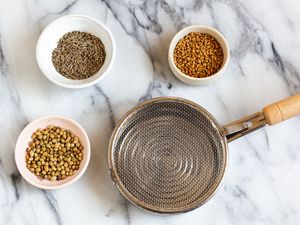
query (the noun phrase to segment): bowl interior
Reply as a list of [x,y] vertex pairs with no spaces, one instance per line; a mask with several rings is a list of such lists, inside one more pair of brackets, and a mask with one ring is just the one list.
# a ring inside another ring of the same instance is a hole
[[[34,121],[27,125],[23,130],[19,136],[16,146],[15,153],[15,158],[18,169],[22,176],[30,183],[35,186],[46,189],[52,189],[62,187],[74,182],[76,180],[83,174],[87,167],[89,161],[90,155],[90,145],[88,137],[86,133],[80,125],[73,121],[69,119],[63,117],[57,116],[51,117],[44,117]],[[58,126],[65,129],[69,130],[80,139],[80,141],[84,148],[83,151],[83,159],[80,165],[79,170],[75,171],[73,175],[63,180],[57,181],[51,181],[44,179],[43,180],[39,178],[34,174],[27,169],[25,159],[26,154],[26,150],[31,139],[31,135],[39,128],[43,129],[50,125]]]
[[[110,33],[105,27],[97,21],[89,17],[72,15],[70,16],[66,16],[56,20],[47,27],[42,33],[38,42],[37,47],[37,60],[40,67],[43,73],[53,82],[60,85],[67,87],[72,87],[81,86],[89,83],[94,84],[103,74],[110,66],[113,60],[114,50],[114,42]],[[103,65],[99,71],[93,76],[87,79],[81,80],[74,80],[68,79],[64,77],[56,71],[52,63],[52,52],[57,46],[59,39],[65,34],[72,31],[78,31],[91,33],[101,39],[105,47],[106,56],[105,61]]]
[[[225,67],[228,62],[229,56],[229,48],[227,43],[225,39],[221,33],[214,29],[206,26],[194,25],[193,25],[183,29],[176,34],[172,40],[170,44],[169,51],[169,60],[172,65],[171,66],[176,69],[177,72],[183,76],[186,76],[187,78],[199,80],[204,79],[209,79],[217,74]],[[191,77],[185,74],[179,70],[175,64],[174,59],[174,51],[177,44],[179,40],[183,38],[183,37],[192,32],[196,32],[208,34],[215,38],[218,41],[222,48],[224,57],[223,61],[222,66],[219,71],[215,74],[209,77],[201,78],[197,78]]]

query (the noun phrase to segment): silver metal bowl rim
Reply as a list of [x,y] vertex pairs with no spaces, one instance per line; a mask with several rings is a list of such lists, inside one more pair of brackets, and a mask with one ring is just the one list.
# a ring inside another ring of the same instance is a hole
[[[224,179],[227,170],[228,160],[228,146],[225,134],[222,127],[214,117],[205,109],[192,101],[183,98],[175,97],[157,97],[143,102],[139,104],[127,111],[119,121],[113,131],[109,142],[108,155],[108,160],[109,172],[114,183],[118,189],[126,199],[136,206],[146,211],[154,213],[163,214],[170,214],[188,212],[201,206],[210,200],[215,194],[219,189]],[[170,101],[182,103],[187,104],[192,107],[198,111],[203,112],[206,117],[210,120],[219,132],[220,138],[222,141],[222,148],[225,156],[223,160],[224,168],[222,173],[220,176],[219,181],[210,191],[205,200],[200,202],[196,202],[188,207],[182,207],[175,210],[171,210],[161,209],[157,207],[151,207],[146,204],[138,199],[130,193],[122,183],[120,178],[114,166],[114,159],[113,148],[115,141],[117,135],[122,125],[130,115],[139,109],[147,105],[159,102],[163,102],[165,101]]]

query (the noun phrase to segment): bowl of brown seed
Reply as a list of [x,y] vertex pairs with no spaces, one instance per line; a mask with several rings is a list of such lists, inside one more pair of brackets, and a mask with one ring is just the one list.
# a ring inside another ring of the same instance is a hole
[[192,85],[205,85],[214,81],[220,77],[228,65],[230,54],[228,43],[222,34],[214,28],[202,25],[192,25],[180,30],[173,38],[169,46],[168,59],[171,70],[178,79],[187,84]]
[[113,35],[103,23],[91,17],[80,15],[69,15],[57,19],[47,26],[41,34],[37,43],[36,52],[36,56],[38,64],[42,72],[49,80],[58,85],[68,88],[83,88],[93,85],[98,82],[106,76],[113,64],[115,56],[115,43]]
[[46,116],[33,121],[26,126],[20,134],[17,141],[15,149],[15,162],[20,173],[27,182],[39,188],[46,189],[58,189],[69,185],[75,182],[83,175],[87,168],[90,158],[90,143],[87,134],[83,128],[75,121],[62,116]]

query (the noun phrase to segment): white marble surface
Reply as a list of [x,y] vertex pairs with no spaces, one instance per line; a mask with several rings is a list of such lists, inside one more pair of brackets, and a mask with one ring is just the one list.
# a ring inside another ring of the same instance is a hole
[[[127,202],[112,185],[107,172],[107,149],[109,138],[116,121],[129,109],[145,99],[157,96],[176,96],[188,98],[205,107],[223,124],[260,110],[264,105],[296,93],[300,91],[300,2],[296,0],[244,0],[235,1],[221,0],[191,1],[169,0],[155,1],[137,0],[50,0],[0,0],[0,137],[0,225],[47,224],[69,225],[74,224],[157,224],[188,225],[211,224],[300,224],[300,118],[295,118],[273,127],[267,127],[233,142],[229,144],[229,166],[223,185],[213,199],[203,206],[189,213],[169,216],[162,216],[146,213]],[[66,14],[83,14],[95,17],[106,24],[115,36],[117,47],[117,55],[115,63],[109,75],[96,86],[79,90],[69,90],[54,85],[43,76],[37,65],[35,57],[35,46],[40,33],[52,20]],[[47,114],[59,114],[71,117],[83,125],[89,134],[92,146],[92,156],[88,170],[80,181],[62,190],[50,191],[39,190],[26,183],[18,174],[13,157],[14,147],[18,134],[29,121]],[[168,43],[177,30],[189,24],[204,24],[214,26],[225,35],[231,48],[232,57],[224,77],[214,84],[206,87],[192,87],[182,84],[171,74],[167,61],[167,53]]]

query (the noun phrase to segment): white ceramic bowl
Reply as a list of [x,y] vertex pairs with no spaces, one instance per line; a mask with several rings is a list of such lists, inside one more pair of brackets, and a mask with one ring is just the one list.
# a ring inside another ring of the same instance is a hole
[[[83,175],[87,168],[90,158],[90,143],[87,134],[83,128],[76,122],[72,120],[62,116],[46,116],[33,121],[26,126],[20,134],[17,141],[15,149],[15,161],[18,169],[20,173],[26,181],[35,186],[39,188],[46,189],[56,189],[64,187],[73,183],[79,179]],[[26,166],[25,155],[26,157],[26,150],[31,139],[32,134],[39,128],[45,129],[49,125],[54,125],[69,130],[78,137],[83,147],[83,159],[78,170],[71,176],[63,180],[57,181],[50,181],[45,179],[41,179],[31,172],[30,172]]]
[[[230,56],[230,53],[228,44],[226,40],[222,34],[214,28],[202,25],[191,25],[179,31],[173,38],[170,44],[168,54],[168,59],[170,67],[175,76],[180,80],[185,83],[191,85],[205,85],[210,83],[214,81],[218,78],[219,78],[226,68],[228,64]],[[192,32],[197,32],[204,33],[208,34],[212,36],[219,42],[221,46],[223,51],[224,57],[223,63],[221,68],[218,72],[211,76],[203,78],[195,78],[187,75],[180,71],[176,66],[174,62],[174,58],[173,57],[175,48],[179,40],[183,38],[183,37]]]
[[[54,21],[46,27],[40,36],[37,44],[36,51],[36,55],[38,64],[40,68],[43,73],[49,80],[58,85],[68,88],[82,88],[90,86],[101,80],[109,71],[113,64],[115,56],[115,41],[113,36],[106,26],[97,20],[91,17],[80,15],[69,15],[60,18]],[[106,55],[105,61],[103,65],[99,71],[93,76],[87,79],[81,80],[74,80],[68,79],[64,77],[56,71],[52,63],[52,52],[57,46],[58,41],[62,36],[71,31],[79,31],[91,33],[101,39],[105,47]]]

